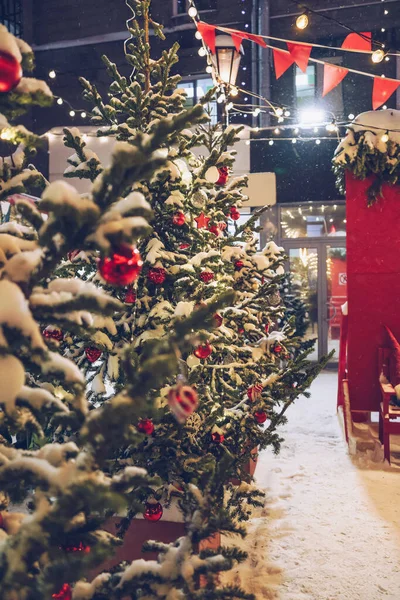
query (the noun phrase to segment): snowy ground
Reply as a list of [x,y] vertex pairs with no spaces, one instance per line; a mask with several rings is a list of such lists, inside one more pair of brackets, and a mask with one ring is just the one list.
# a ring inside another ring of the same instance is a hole
[[322,373],[314,384],[310,400],[302,399],[288,411],[289,422],[282,432],[285,439],[280,456],[274,457],[267,450],[261,454],[256,473],[257,482],[267,493],[265,508],[253,517],[249,527],[249,535],[243,545],[250,555],[247,562],[240,566],[231,582],[240,582],[248,592],[256,593],[258,600],[400,600],[400,471],[371,465],[362,459],[353,460],[349,457],[336,414],[336,373]]

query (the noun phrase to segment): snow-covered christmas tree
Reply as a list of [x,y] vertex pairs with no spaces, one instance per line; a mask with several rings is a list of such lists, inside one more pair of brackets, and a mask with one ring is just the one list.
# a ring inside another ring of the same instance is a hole
[[[94,86],[83,79],[86,98],[95,104],[91,115],[99,136],[113,136],[117,140],[108,167],[104,168],[76,130],[64,132],[67,145],[74,149],[66,175],[86,177],[93,183],[89,192],[81,196],[65,180],[49,184],[35,171],[43,191],[38,207],[25,197],[15,200],[17,218],[0,226],[2,269],[0,284],[0,357],[1,403],[0,487],[2,491],[0,575],[4,600],[55,598],[252,598],[242,590],[220,586],[217,574],[245,556],[233,547],[199,551],[199,543],[218,532],[245,534],[241,522],[261,499],[246,468],[254,447],[279,449],[278,425],[284,422],[286,409],[309,385],[323,365],[311,365],[299,350],[301,342],[294,334],[293,322],[285,320],[285,308],[278,290],[283,276],[283,252],[272,242],[260,251],[254,233],[258,212],[230,235],[227,223],[237,221],[245,179],[229,177],[238,130],[211,128],[202,105],[183,111],[184,97],[171,70],[177,59],[177,45],[156,60],[150,54],[149,27],[162,38],[162,28],[149,17],[150,0],[131,0],[137,18],[131,21],[127,61],[134,70],[132,78],[122,76],[114,65],[105,59],[111,79],[110,94],[104,102]],[[127,512],[126,526],[139,511],[154,521],[174,496],[186,525],[186,535],[171,544],[149,543],[159,554],[158,561],[137,560],[87,582],[81,579],[102,562],[119,540],[102,529],[107,516]],[[27,162],[11,160],[11,167],[2,176],[2,187],[13,177],[19,187],[8,184],[3,199],[14,193],[32,193]],[[4,115],[19,116],[18,90],[22,83],[0,96]],[[43,84],[30,82],[30,90],[41,89],[40,99],[52,97]],[[245,482],[237,488],[230,483],[234,478]],[[1,133],[9,131],[9,123],[3,123]]]

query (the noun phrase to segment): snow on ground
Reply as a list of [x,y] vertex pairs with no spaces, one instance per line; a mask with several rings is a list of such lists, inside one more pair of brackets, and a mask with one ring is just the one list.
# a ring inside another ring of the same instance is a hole
[[270,450],[261,453],[256,472],[257,482],[267,493],[265,507],[250,520],[248,538],[240,545],[248,551],[249,557],[244,564],[239,566],[230,582],[241,583],[247,591],[256,594],[258,600],[400,600],[400,471],[373,465],[362,459],[354,461],[350,458],[336,414],[336,373],[322,373],[312,387],[312,399],[300,399],[287,413],[288,423],[282,431],[285,441],[279,456],[272,456]]

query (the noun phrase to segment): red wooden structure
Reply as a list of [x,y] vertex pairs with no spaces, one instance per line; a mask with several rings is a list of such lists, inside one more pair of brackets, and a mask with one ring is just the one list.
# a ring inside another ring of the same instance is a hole
[[378,360],[378,348],[384,345],[384,325],[390,327],[396,337],[400,340],[400,313],[398,302],[400,295],[400,186],[383,186],[383,196],[371,207],[367,206],[367,190],[372,181],[372,177],[362,181],[355,179],[351,173],[346,174],[347,234],[348,313],[348,343],[347,364],[350,400],[353,419],[362,418],[372,411],[379,412],[381,391],[379,383]]
[[380,404],[379,417],[379,434],[380,440],[384,447],[384,457],[390,464],[390,434],[400,434],[400,409],[391,405],[391,398],[396,396],[395,391],[389,381],[389,371],[390,349],[381,347],[378,353],[378,370],[380,374],[380,387],[382,400]]

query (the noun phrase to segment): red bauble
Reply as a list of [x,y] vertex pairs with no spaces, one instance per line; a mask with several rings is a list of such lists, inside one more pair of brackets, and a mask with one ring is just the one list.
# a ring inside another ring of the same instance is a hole
[[229,174],[229,169],[226,165],[221,167],[217,167],[218,169],[219,174],[219,178],[215,184],[221,186],[226,184],[228,180]]
[[136,302],[137,296],[135,291],[131,288],[129,288],[126,292],[124,299],[124,302],[127,304],[133,304]]
[[254,385],[248,388],[247,393],[248,398],[252,401],[258,400],[263,390],[263,386],[260,384],[254,384]]
[[200,278],[204,283],[208,283],[214,279],[214,273],[211,271],[204,271],[200,273]]
[[90,363],[94,363],[95,362],[99,359],[102,354],[102,351],[96,347],[87,347],[86,349],[85,347],[85,352],[86,356]]
[[268,418],[267,414],[263,411],[256,411],[254,414],[254,418],[258,424],[260,424],[264,423],[267,419]]
[[238,331],[239,334],[243,334],[245,330],[243,329],[245,328],[239,328]]
[[209,357],[212,353],[212,347],[209,342],[206,342],[206,343],[199,346],[194,350],[194,354],[197,358],[201,359],[205,359]]
[[215,324],[216,327],[221,327],[223,323],[223,317],[217,313],[215,313],[213,317]]
[[64,583],[61,589],[58,593],[52,594],[52,598],[56,599],[57,600],[72,600],[72,589],[69,584],[65,583]]
[[239,260],[234,263],[234,265],[236,270],[239,270],[243,268],[244,266],[244,262],[240,260]]
[[62,331],[59,329],[48,326],[43,330],[42,335],[47,339],[52,339],[57,341],[60,342],[62,341],[64,336]]
[[168,395],[168,404],[171,411],[179,423],[183,423],[196,409],[198,405],[198,396],[196,391],[189,385],[178,384],[170,389]]
[[209,227],[208,230],[216,236],[220,236],[221,232],[221,230],[218,225],[213,225]]
[[274,351],[276,354],[280,354],[281,353],[283,349],[281,345],[278,344],[274,346]]
[[98,268],[101,275],[107,283],[117,286],[125,286],[134,282],[138,277],[142,268],[143,262],[139,252],[135,246],[122,245],[109,256],[100,259]]
[[162,505],[158,502],[153,503],[147,502],[145,511],[143,514],[144,519],[148,520],[149,521],[156,522],[160,520],[163,514],[163,509]]
[[160,285],[165,282],[166,276],[166,272],[164,268],[150,268],[148,274],[148,279],[153,283],[156,285]]
[[20,63],[15,57],[4,51],[0,51],[0,92],[8,92],[17,86],[20,81],[22,77],[22,68]]
[[179,249],[184,250],[190,247],[190,244],[188,243],[182,243],[179,245]]
[[224,434],[216,431],[214,432],[212,432],[211,437],[213,442],[217,444],[223,443],[225,439],[225,438]]
[[138,431],[146,435],[152,435],[154,431],[155,428],[153,423],[151,419],[147,418],[143,418],[145,419],[140,419],[137,425],[137,427]]
[[67,253],[68,260],[71,262],[73,261],[76,256],[80,253],[80,250],[78,248]]
[[174,225],[181,227],[182,226],[185,224],[186,220],[184,213],[179,211],[180,212],[178,212],[174,214],[172,220]]
[[239,220],[240,216],[240,213],[236,206],[232,206],[230,210],[230,218],[235,221]]

